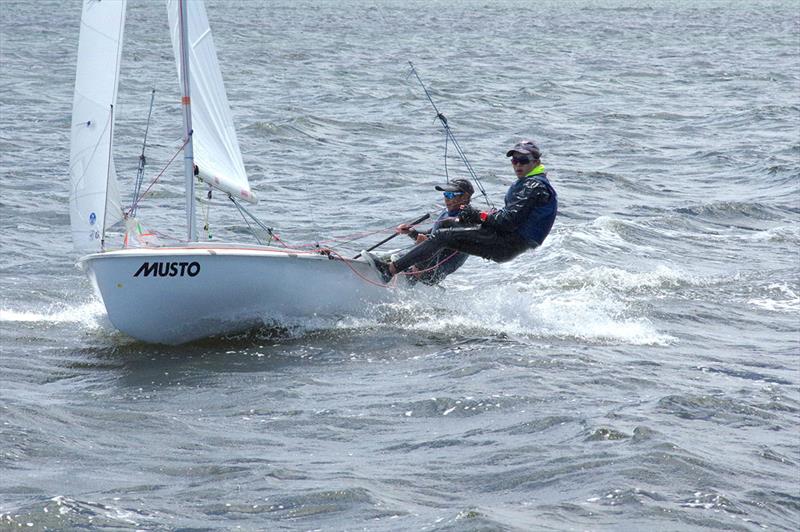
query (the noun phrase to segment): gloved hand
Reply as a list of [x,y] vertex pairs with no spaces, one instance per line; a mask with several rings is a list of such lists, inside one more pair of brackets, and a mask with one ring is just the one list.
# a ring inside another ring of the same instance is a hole
[[450,228],[458,225],[461,221],[456,217],[448,217],[438,221],[438,228]]
[[477,224],[481,222],[481,214],[478,210],[471,206],[468,205],[463,207],[458,216],[459,222],[463,224],[470,225]]

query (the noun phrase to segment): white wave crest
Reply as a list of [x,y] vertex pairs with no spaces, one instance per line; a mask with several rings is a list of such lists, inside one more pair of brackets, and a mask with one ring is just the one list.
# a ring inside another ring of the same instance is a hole
[[4,307],[0,308],[0,322],[33,323],[76,323],[88,328],[94,328],[99,327],[106,313],[101,301],[95,300],[89,302],[73,306],[63,305],[51,305],[46,308],[31,310],[23,310]]
[[437,332],[456,331],[474,331],[477,335],[484,331],[506,335],[564,338],[577,338],[585,341],[614,342],[637,345],[667,345],[675,341],[674,337],[660,333],[647,317],[637,315],[611,291],[601,287],[585,287],[575,290],[548,290],[546,294],[531,291],[527,282],[497,287],[484,285],[479,287],[458,289],[435,295],[436,301],[425,302],[422,298],[407,299],[403,305],[416,307],[415,316],[425,316],[415,327]]
[[652,271],[634,272],[628,271],[620,268],[604,266],[588,268],[580,266],[572,266],[561,273],[553,276],[550,280],[545,279],[544,282],[555,288],[571,288],[592,286],[627,291],[647,289],[664,289],[675,288],[687,283],[693,284],[692,278],[685,272],[671,268],[663,264],[659,264]]
[[775,294],[775,297],[755,298],[748,300],[748,303],[761,308],[772,311],[795,312],[800,312],[800,295],[794,290],[786,284],[772,284],[767,287],[770,292]]

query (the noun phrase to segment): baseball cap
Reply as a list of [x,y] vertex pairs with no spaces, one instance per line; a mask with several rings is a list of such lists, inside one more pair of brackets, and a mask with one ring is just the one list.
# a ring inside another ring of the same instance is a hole
[[434,188],[439,191],[456,192],[460,191],[465,193],[472,194],[474,193],[474,189],[472,185],[468,180],[464,179],[455,179],[444,185],[438,185]]
[[513,155],[514,152],[519,153],[531,155],[535,159],[539,159],[541,155],[541,151],[533,140],[521,140],[514,145],[514,147],[507,151],[506,156],[509,157]]

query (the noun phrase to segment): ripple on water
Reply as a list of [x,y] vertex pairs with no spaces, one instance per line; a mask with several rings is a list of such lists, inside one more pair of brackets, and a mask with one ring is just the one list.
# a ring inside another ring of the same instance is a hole
[[747,402],[722,396],[708,395],[671,395],[658,400],[658,406],[659,410],[683,419],[692,420],[703,420],[735,427],[742,427],[775,426],[778,418],[770,409]]

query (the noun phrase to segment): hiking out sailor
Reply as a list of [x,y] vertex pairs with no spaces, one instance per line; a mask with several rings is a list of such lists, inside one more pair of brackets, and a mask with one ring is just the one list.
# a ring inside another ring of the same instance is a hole
[[[472,184],[466,179],[456,179],[445,184],[435,186],[436,190],[442,192],[444,197],[445,207],[433,224],[431,228],[426,231],[419,231],[409,224],[402,224],[397,227],[397,232],[408,236],[418,244],[424,243],[439,229],[463,225],[459,220],[459,216],[469,204],[474,191]],[[412,265],[407,271],[408,279],[411,283],[420,282],[424,284],[433,285],[437,284],[464,264],[469,255],[465,253],[446,248],[441,248],[429,258]]]
[[445,248],[485,258],[500,263],[509,261],[526,251],[540,246],[549,233],[557,214],[557,194],[547,177],[541,158],[541,152],[535,142],[530,140],[521,140],[507,151],[506,156],[511,158],[511,164],[517,179],[506,192],[503,209],[480,212],[472,206],[465,206],[459,215],[460,222],[470,226],[441,228],[431,233],[430,237],[415,246],[407,253],[390,263],[375,261],[384,281],[388,282],[395,275],[414,265],[428,260]]

